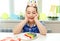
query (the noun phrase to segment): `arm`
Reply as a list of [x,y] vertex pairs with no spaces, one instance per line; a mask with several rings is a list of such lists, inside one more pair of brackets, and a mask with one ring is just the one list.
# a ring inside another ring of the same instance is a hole
[[37,25],[40,32],[40,34],[45,35],[46,35],[47,32],[45,27],[37,20],[35,22]]
[[47,31],[45,27],[41,24],[37,17],[38,17],[37,15],[34,19],[37,26],[40,32],[40,34],[45,35],[46,35]]
[[15,34],[19,34],[22,30],[22,29],[27,22],[27,20],[25,20],[21,21],[13,30],[14,35]]

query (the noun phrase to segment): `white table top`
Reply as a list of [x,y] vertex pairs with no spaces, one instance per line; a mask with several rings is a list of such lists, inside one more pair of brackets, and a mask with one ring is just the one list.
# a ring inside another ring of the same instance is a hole
[[[37,33],[37,38],[31,41],[60,41],[60,33],[47,33],[47,35],[45,36],[38,34]],[[16,35],[15,35],[12,33],[10,33],[0,32],[0,40],[5,38],[8,37],[17,37],[15,36],[19,37],[17,36],[22,37],[23,37],[23,33]]]

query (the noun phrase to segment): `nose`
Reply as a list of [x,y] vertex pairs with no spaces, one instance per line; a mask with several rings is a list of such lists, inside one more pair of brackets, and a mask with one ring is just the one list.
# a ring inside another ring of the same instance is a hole
[[33,17],[33,14],[31,12],[30,17]]

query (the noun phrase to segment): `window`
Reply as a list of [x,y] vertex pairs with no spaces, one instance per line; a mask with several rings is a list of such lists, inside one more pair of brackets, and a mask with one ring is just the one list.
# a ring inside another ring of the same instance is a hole
[[8,16],[10,13],[10,9],[9,4],[9,0],[0,0],[0,19],[6,18],[10,17]]
[[28,0],[0,0],[0,19],[19,19],[20,14],[23,14],[24,15],[25,8]]
[[[59,10],[60,6],[60,0],[42,0],[42,13],[44,13],[48,16],[47,17],[49,16],[56,17],[58,16],[59,17],[60,12],[59,14],[59,12],[60,8]],[[60,19],[58,19],[58,20],[59,20]]]
[[[20,17],[21,19],[24,18],[23,16],[22,18],[20,16],[22,16],[23,15],[24,16],[24,13],[25,13],[25,8],[26,8],[27,3],[29,0],[0,0],[0,19],[13,19],[14,20],[14,19],[17,19],[20,20]],[[40,15],[39,17],[40,17],[40,20],[43,20],[44,21],[44,20],[48,20],[48,18],[47,18],[48,16],[58,16],[59,18],[58,20],[60,20],[60,0],[38,0],[37,3],[38,4],[38,10]],[[42,14],[40,14],[41,12]],[[30,0],[31,1],[31,0]]]
[[[17,16],[13,18],[18,18],[19,15],[20,20],[21,19],[23,19],[25,12],[25,10],[28,0],[14,0],[14,14],[17,15]],[[21,16],[23,17],[20,17]]]

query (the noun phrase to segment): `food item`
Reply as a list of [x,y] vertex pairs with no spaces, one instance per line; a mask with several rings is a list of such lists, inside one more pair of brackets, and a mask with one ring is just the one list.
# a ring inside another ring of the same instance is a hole
[[21,41],[21,39],[19,38],[16,39],[19,41]]
[[7,37],[7,38],[0,40],[1,41],[21,41],[21,38],[19,38],[15,39],[11,37]]
[[9,40],[12,41],[16,41],[13,39]]
[[29,39],[34,39],[37,35],[34,33],[29,32],[24,34],[25,36],[31,38]]

